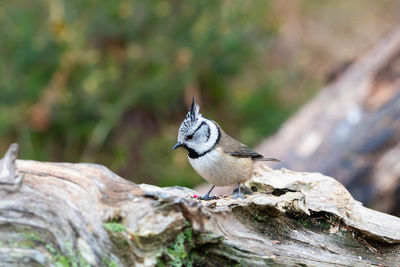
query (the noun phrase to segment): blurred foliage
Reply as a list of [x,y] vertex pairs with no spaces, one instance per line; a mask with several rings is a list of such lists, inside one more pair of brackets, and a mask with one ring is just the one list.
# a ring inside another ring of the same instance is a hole
[[[21,144],[21,158],[50,161],[93,162],[104,164],[119,174],[134,181],[166,185],[194,186],[202,180],[189,165],[184,151],[170,151],[176,140],[177,129],[187,110],[187,106],[192,96],[196,95],[200,101],[202,113],[215,120],[231,135],[252,146],[276,130],[282,122],[313,94],[320,85],[319,81],[293,69],[287,71],[267,62],[266,55],[274,52],[272,42],[280,28],[280,21],[272,11],[271,1],[252,2],[237,0],[226,1],[140,0],[82,1],[43,0],[32,1],[15,0],[3,2],[0,8],[0,50],[0,148],[3,152],[12,141]],[[275,54],[275,64],[280,61]],[[297,89],[290,86],[301,85]]]

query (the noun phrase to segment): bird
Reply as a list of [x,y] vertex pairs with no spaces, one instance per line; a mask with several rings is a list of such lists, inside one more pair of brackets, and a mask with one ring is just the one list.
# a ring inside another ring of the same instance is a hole
[[203,116],[200,112],[200,108],[193,97],[191,106],[185,118],[181,124],[178,131],[177,142],[172,149],[174,150],[181,147],[187,150],[188,154],[188,160],[197,173],[212,185],[211,189],[200,199],[205,200],[215,199],[217,197],[209,195],[215,186],[225,186],[237,184],[238,188],[237,198],[244,199],[242,198],[240,185],[250,179],[253,173],[253,164],[257,161],[281,161],[274,158],[266,158],[230,136],[214,121]]

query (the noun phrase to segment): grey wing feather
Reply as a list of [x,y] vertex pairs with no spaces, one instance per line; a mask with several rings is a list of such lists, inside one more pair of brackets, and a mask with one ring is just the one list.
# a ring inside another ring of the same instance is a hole
[[265,158],[260,154],[247,147],[247,146],[237,141],[221,130],[221,133],[223,136],[224,143],[222,147],[223,147],[225,153],[229,154],[236,157],[247,158],[251,158],[255,160],[268,161],[279,161],[279,160],[272,158]]
[[233,156],[240,157],[248,158],[246,157],[257,158],[262,158],[263,156],[256,152],[245,146],[243,146],[238,148],[234,151],[229,152],[227,153]]

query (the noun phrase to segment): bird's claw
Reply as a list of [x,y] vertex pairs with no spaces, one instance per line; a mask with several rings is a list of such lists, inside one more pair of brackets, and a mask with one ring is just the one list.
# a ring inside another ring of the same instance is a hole
[[199,196],[198,199],[201,200],[214,200],[219,198],[216,196],[210,196],[204,195],[206,196],[201,197],[203,196]]

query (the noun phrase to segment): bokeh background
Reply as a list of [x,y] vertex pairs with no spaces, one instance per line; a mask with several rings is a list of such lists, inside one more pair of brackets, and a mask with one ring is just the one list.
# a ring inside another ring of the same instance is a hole
[[177,130],[188,109],[192,96],[196,96],[201,106],[202,113],[219,122],[228,133],[250,146],[255,146],[277,130],[280,125],[322,88],[336,70],[366,50],[400,20],[400,2],[396,0],[310,0],[230,1],[138,0],[83,1],[42,0],[31,1],[0,1],[0,151],[5,151],[12,141],[20,144],[20,158],[46,161],[91,162],[103,164],[122,176],[137,183],[145,182],[162,186],[178,185],[192,187],[204,181],[190,167],[184,151],[170,151],[176,140]]

